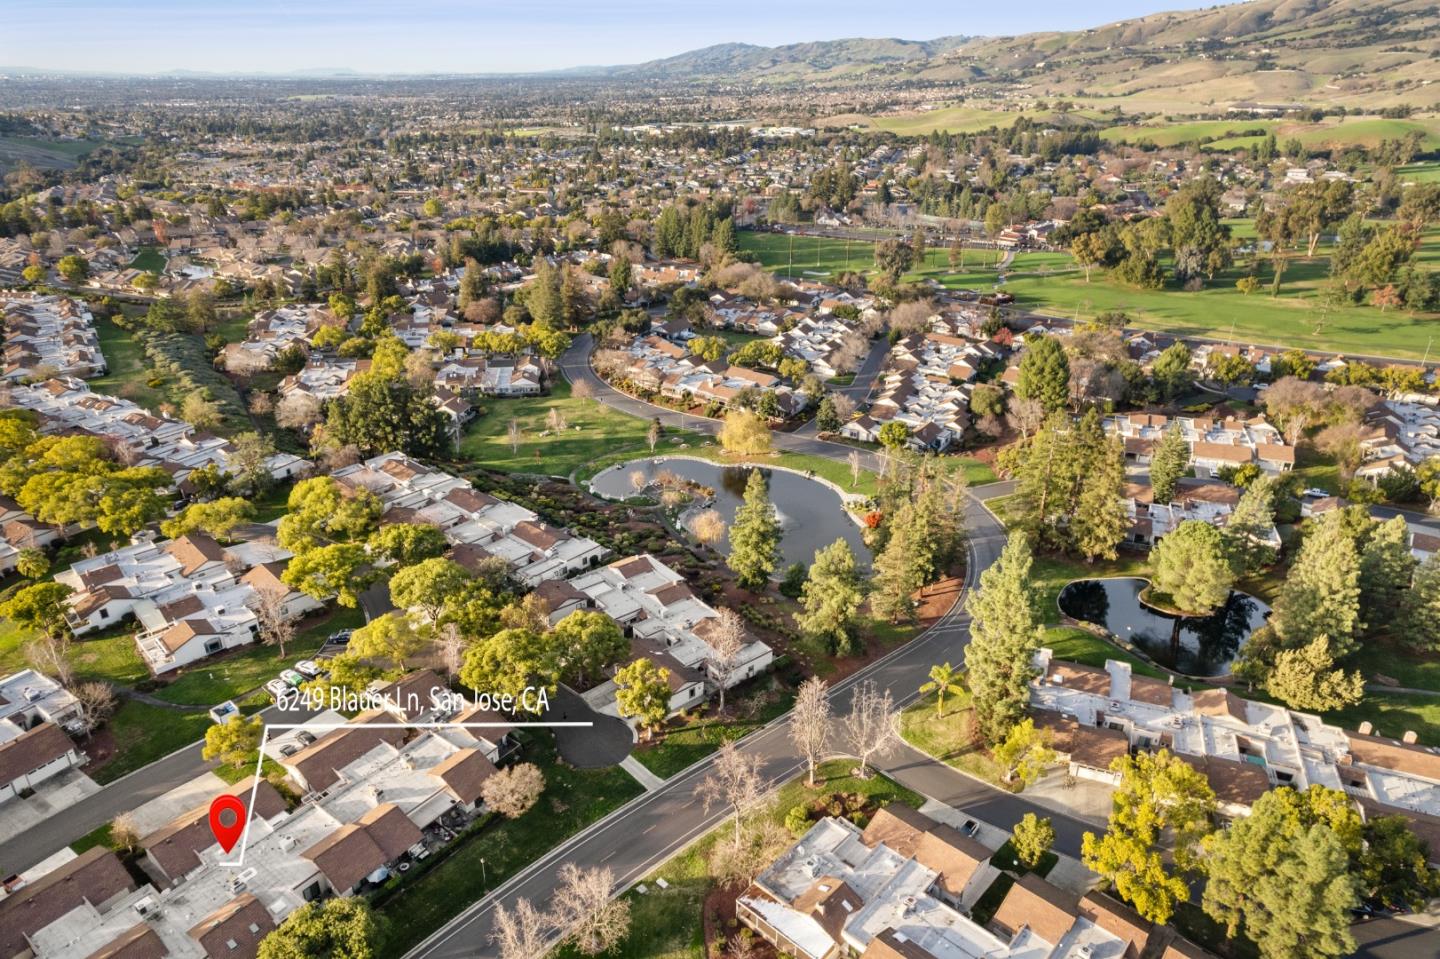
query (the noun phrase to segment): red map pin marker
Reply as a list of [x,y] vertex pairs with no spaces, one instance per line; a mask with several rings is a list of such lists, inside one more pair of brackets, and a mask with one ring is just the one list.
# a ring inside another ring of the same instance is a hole
[[212,833],[224,852],[228,853],[236,844],[244,830],[246,814],[246,808],[242,800],[235,796],[227,794],[222,794],[213,800],[209,809],[209,823]]

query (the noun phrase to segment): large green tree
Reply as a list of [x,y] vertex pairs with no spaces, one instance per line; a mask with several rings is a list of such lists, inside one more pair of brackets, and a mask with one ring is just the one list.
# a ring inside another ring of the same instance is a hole
[[474,644],[467,649],[460,673],[461,681],[471,689],[514,698],[516,710],[526,707],[525,692],[530,687],[544,688],[550,696],[556,691],[560,671],[554,642],[532,629],[511,628],[501,630],[488,639]]
[[1242,933],[1256,944],[1263,959],[1320,959],[1350,955],[1356,946],[1349,932],[1349,909],[1357,903],[1357,877],[1352,875],[1344,841],[1329,824],[1317,821],[1307,823],[1293,790],[1284,787],[1267,792],[1253,804],[1250,814],[1234,822],[1229,829],[1214,833],[1205,843],[1206,884],[1202,902],[1205,913],[1223,925],[1232,938]]
[[1178,481],[1188,470],[1190,462],[1190,449],[1182,430],[1177,426],[1166,430],[1153,452],[1150,465],[1150,475],[1153,498],[1156,503],[1167,504],[1173,499]]
[[[1118,758],[1111,767],[1122,776],[1112,798],[1112,808],[1104,835],[1087,832],[1082,839],[1082,860],[1088,868],[1112,882],[1117,892],[1143,917],[1158,924],[1168,922],[1178,904],[1187,901],[1190,891],[1181,873],[1195,868],[1200,840],[1209,832],[1216,799],[1204,775],[1179,757],[1165,750]],[[1167,863],[1160,849],[1162,834],[1171,842],[1173,867]]]
[[853,552],[845,539],[836,539],[833,543],[816,551],[803,587],[801,600],[803,611],[797,618],[797,627],[808,636],[824,642],[838,655],[847,655],[857,651],[854,641],[854,626],[865,594]]
[[1346,512],[1337,510],[1326,514],[1309,532],[1277,597],[1270,623],[1281,645],[1289,649],[1309,644],[1317,635],[1329,636],[1333,657],[1339,659],[1353,650],[1356,638],[1362,627],[1360,600],[1360,561],[1353,535],[1347,527]]
[[754,591],[762,590],[778,565],[780,532],[777,516],[768,495],[768,486],[761,470],[753,468],[747,481],[743,504],[738,508],[729,533],[731,549],[727,562],[742,587]]
[[1082,481],[1076,511],[1069,523],[1068,532],[1076,550],[1090,563],[1099,558],[1114,560],[1130,526],[1129,514],[1122,495],[1125,480],[1123,442],[1118,436],[1101,439]]
[[1235,581],[1235,573],[1228,558],[1221,531],[1203,520],[1187,520],[1164,536],[1154,550],[1152,557],[1154,572],[1152,584],[1156,590],[1165,595],[1182,611],[1201,614],[1208,613],[1223,604],[1228,597]]
[[1404,516],[1396,516],[1388,521],[1377,525],[1365,542],[1360,554],[1359,580],[1362,616],[1370,630],[1385,631],[1394,622],[1396,611],[1402,608],[1405,593],[1409,590],[1418,562],[1410,551],[1410,531]]
[[279,927],[260,941],[257,959],[373,959],[379,930],[365,897],[326,898],[323,902],[309,902],[291,914]]
[[1045,335],[1027,337],[1019,368],[1019,377],[1016,387],[1016,395],[1022,399],[1037,400],[1048,414],[1064,409],[1068,405],[1070,371],[1068,359],[1058,337]]
[[1031,660],[1041,644],[1042,622],[1038,614],[1036,587],[1030,576],[1033,558],[1027,538],[1020,532],[1011,533],[998,561],[981,572],[979,588],[968,595],[965,608],[972,618],[970,642],[966,649],[967,675],[979,728],[986,741],[992,745],[1003,741],[1011,728],[1023,718],[1028,702],[1029,681],[1037,674]]
[[577,680],[577,688],[587,688],[586,681],[599,676],[603,668],[623,659],[629,651],[630,645],[617,623],[602,611],[578,610],[569,614],[555,626],[550,638],[555,647],[555,653],[561,674]]

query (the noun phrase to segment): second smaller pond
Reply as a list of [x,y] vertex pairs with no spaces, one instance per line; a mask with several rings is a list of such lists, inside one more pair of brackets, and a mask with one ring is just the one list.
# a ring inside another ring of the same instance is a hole
[[1244,641],[1264,623],[1270,611],[1267,605],[1243,592],[1232,592],[1226,603],[1209,616],[1180,616],[1161,612],[1140,600],[1148,582],[1138,577],[1071,581],[1059,595],[1060,611],[1074,619],[1095,624],[1141,648],[1156,663],[1184,674],[1200,677],[1227,675]]

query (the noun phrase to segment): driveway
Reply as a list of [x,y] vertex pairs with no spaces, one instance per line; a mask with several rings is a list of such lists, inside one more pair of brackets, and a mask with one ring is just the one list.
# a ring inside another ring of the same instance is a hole
[[634,744],[634,736],[629,726],[618,718],[600,713],[591,708],[580,695],[567,687],[561,685],[547,715],[553,721],[558,715],[559,721],[590,721],[593,725],[589,727],[562,727],[555,730],[556,745],[561,758],[572,765],[581,768],[601,768],[619,765],[630,753]]

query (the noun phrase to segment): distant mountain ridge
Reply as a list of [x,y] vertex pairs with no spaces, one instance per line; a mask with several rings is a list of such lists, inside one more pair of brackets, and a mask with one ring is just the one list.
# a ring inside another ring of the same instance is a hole
[[1365,108],[1405,103],[1431,109],[1440,103],[1440,4],[1433,0],[1249,0],[1200,10],[1161,13],[1074,31],[1032,33],[1010,37],[948,36],[926,41],[854,38],[768,47],[728,42],[641,64],[587,68],[569,73],[607,77],[710,81],[722,78],[777,84],[800,82],[836,87],[877,80],[953,81],[1023,87],[1036,95],[1100,98],[1165,112],[1251,101],[1270,104],[1342,104]]

